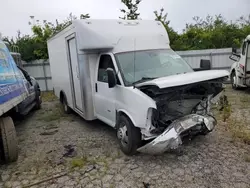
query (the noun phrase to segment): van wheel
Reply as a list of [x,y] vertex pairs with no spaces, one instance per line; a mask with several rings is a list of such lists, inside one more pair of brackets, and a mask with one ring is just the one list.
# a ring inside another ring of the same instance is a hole
[[39,96],[36,100],[35,110],[36,109],[37,110],[41,109],[41,104],[42,102],[40,97]]
[[6,118],[0,118],[0,124],[1,140],[1,144],[2,148],[1,155],[6,163],[8,163],[16,161],[18,157],[18,153],[17,140],[16,132],[14,124],[12,118],[8,117],[4,117]]
[[138,148],[141,146],[141,136],[140,129],[135,127],[134,126],[131,121],[130,119],[125,116],[121,115],[118,121],[117,128],[117,135],[119,142],[120,147],[123,153],[127,155],[132,155],[136,153]]
[[63,109],[66,114],[70,114],[71,112],[71,110],[67,103],[67,101],[65,97],[63,97],[62,103],[63,105]]
[[236,90],[240,88],[237,86],[236,80],[236,76],[235,72],[232,72],[231,75],[231,81],[232,87],[235,91]]

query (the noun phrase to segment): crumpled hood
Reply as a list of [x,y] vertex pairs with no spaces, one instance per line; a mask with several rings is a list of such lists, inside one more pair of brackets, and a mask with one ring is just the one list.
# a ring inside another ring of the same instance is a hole
[[211,80],[225,77],[229,76],[229,72],[225,70],[210,70],[206,71],[190,72],[188,73],[175,75],[163,77],[156,79],[148,81],[142,83],[136,84],[136,87],[149,86],[157,86],[160,88],[165,88],[177,86],[185,85],[199,82]]

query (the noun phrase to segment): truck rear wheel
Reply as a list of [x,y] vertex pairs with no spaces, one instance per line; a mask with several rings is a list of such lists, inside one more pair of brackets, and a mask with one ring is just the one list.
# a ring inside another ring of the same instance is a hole
[[128,155],[132,155],[136,153],[141,144],[141,134],[139,128],[134,127],[134,126],[130,119],[123,115],[122,114],[119,118],[117,126],[117,135],[119,142],[120,147],[124,154]]
[[15,127],[13,121],[11,117],[3,117],[5,118],[0,118],[0,129],[1,135],[0,133],[1,139],[1,155],[6,163],[13,162],[17,160],[18,156],[17,138],[16,133]]
[[63,109],[66,114],[70,114],[71,112],[71,110],[67,103],[66,97],[63,97],[62,101]]

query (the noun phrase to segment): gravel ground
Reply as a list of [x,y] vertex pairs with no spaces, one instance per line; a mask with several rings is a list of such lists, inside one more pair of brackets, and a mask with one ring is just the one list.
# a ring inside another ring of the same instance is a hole
[[[88,122],[73,113],[67,116],[61,113],[58,100],[57,101],[44,102],[41,110],[31,113],[25,120],[18,122],[16,127],[19,141],[19,158],[17,162],[7,165],[1,165],[0,170],[1,178],[0,183],[0,187],[47,187],[51,188],[64,187],[103,187],[112,188],[116,187],[120,188],[133,187],[151,188],[156,187],[223,187],[227,188],[232,187],[237,187],[241,188],[250,187],[250,145],[244,143],[239,141],[235,141],[223,122],[219,119],[218,125],[215,131],[205,136],[199,136],[181,146],[179,150],[166,153],[163,155],[155,156],[140,154],[131,157],[125,156],[120,150],[116,138],[116,134],[114,130],[106,125],[98,121]],[[228,98],[233,105],[232,109],[237,106],[235,102],[234,95],[238,98],[246,93],[244,90],[233,94]],[[249,112],[248,107],[241,108],[235,108],[233,113],[243,110]],[[227,93],[233,93],[229,89]]]

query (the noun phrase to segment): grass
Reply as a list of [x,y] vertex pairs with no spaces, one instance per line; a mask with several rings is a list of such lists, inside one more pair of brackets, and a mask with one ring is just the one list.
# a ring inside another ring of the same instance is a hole
[[240,102],[243,103],[250,103],[250,96],[246,95],[242,95],[241,97],[240,95]]
[[236,118],[230,118],[230,119],[227,124],[227,127],[228,129],[231,133],[234,140],[238,140],[250,145],[250,129],[246,126],[248,126],[246,119],[242,119],[240,120]]
[[245,161],[250,163],[250,153],[248,154],[247,154],[244,156],[245,160]]
[[52,109],[48,109],[44,111],[40,115],[37,119],[37,120],[46,121],[44,122],[49,122],[59,120],[62,118],[67,116],[64,112],[62,108],[63,108],[61,104],[59,103],[55,105]]
[[85,166],[87,162],[87,158],[85,157],[78,157],[71,160],[71,167],[74,168],[78,167],[81,168]]
[[45,92],[41,92],[41,96],[43,101],[45,102],[49,102],[54,101],[59,99],[54,95],[55,94],[51,91],[47,91]]
[[248,117],[247,119],[248,114],[245,114],[244,111],[245,110],[250,113],[250,94],[242,92],[239,92],[228,89],[226,92],[227,96],[221,99],[220,100],[219,105],[217,105],[220,107],[215,109],[215,113],[217,117],[217,119],[222,121],[225,122],[225,126],[226,130],[230,132],[234,141],[240,141],[246,144],[250,144],[250,131],[249,122]]
[[59,120],[63,115],[56,110],[52,111],[49,111],[41,115],[37,118],[37,120],[46,121],[44,122],[49,122],[57,120]]

